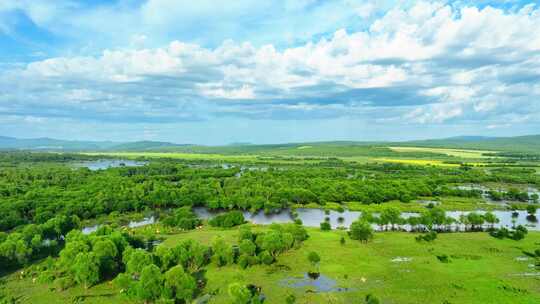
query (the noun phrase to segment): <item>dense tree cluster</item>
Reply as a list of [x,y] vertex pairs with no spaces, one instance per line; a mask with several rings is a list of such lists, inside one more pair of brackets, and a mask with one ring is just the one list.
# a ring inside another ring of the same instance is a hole
[[[237,262],[242,267],[258,264],[273,264],[281,253],[301,245],[308,237],[306,230],[302,227],[294,224],[273,224],[266,231],[252,232],[249,226],[240,227],[237,245],[232,245],[219,238],[215,239],[210,247],[189,239],[184,240],[174,247],[158,246],[152,251],[148,250],[144,237],[102,226],[91,234],[84,234],[78,229],[72,230],[65,235],[65,246],[59,253],[58,259],[39,271],[39,281],[45,283],[54,283],[58,289],[63,290],[78,285],[88,288],[105,280],[112,279],[127,297],[148,302],[162,301],[168,303],[190,303],[205,285],[204,273],[206,264],[213,263],[220,267]],[[257,293],[250,289],[250,301],[254,300]],[[242,303],[257,303],[255,302],[238,302]]]
[[507,190],[509,191],[500,191],[490,190],[488,193],[490,198],[495,201],[500,201],[504,200],[517,201],[526,202],[530,200],[538,201],[538,195],[536,194],[532,194],[531,196],[526,192],[515,188],[511,188]]
[[390,207],[383,209],[379,215],[375,216],[367,212],[362,214],[361,220],[367,223],[378,225],[381,231],[401,229],[405,225],[409,225],[409,230],[418,232],[435,231],[441,232],[457,231],[481,231],[487,228],[492,230],[494,226],[500,220],[491,212],[487,212],[483,214],[475,212],[470,212],[466,214],[462,214],[458,220],[446,215],[446,213],[443,209],[435,207],[433,208],[428,208],[417,216],[411,216],[407,218],[403,218],[399,209]]
[[[283,167],[263,167],[247,170],[237,167],[187,164],[173,161],[159,161],[140,167],[124,167],[105,170],[91,171],[85,168],[75,169],[57,164],[77,157],[65,156],[61,161],[55,155],[24,153],[24,161],[34,160],[40,164],[32,166],[12,166],[3,168],[0,172],[0,230],[5,231],[29,223],[42,224],[57,215],[76,216],[83,220],[116,212],[122,213],[150,209],[177,208],[184,206],[204,206],[214,209],[264,210],[269,212],[296,204],[337,202],[338,203],[354,201],[369,204],[378,204],[395,200],[408,202],[422,196],[444,196],[481,197],[479,190],[458,190],[455,185],[461,183],[501,182],[540,185],[540,176],[511,168],[493,169],[488,175],[484,170],[472,169],[423,167],[392,164],[350,164],[334,167],[321,164]],[[507,194],[509,199],[524,200],[523,193],[515,193],[511,190]],[[10,153],[0,153],[6,159]]]
[[252,232],[248,225],[240,228],[238,252],[238,258],[236,259],[239,265],[244,268],[258,264],[270,264],[274,263],[280,254],[290,249],[300,246],[308,237],[307,231],[302,226],[294,224],[271,224],[267,232]]
[[218,227],[229,228],[243,224],[245,221],[243,213],[240,211],[230,211],[216,216],[209,220],[208,222],[211,226]]
[[191,230],[195,228],[201,224],[200,220],[197,216],[192,210],[191,207],[182,207],[174,210],[171,215],[166,216],[162,221],[163,224],[167,226],[177,227],[184,230]]
[[70,216],[60,215],[51,218],[41,224],[29,224],[18,230],[11,233],[0,232],[0,265],[5,269],[26,265],[30,261],[37,258],[53,254],[59,249],[59,245],[64,241],[64,236],[73,229],[79,228],[80,224],[80,219],[76,216]]

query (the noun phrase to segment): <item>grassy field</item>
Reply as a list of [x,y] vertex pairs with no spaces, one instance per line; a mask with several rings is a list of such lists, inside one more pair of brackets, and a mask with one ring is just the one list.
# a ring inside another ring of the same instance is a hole
[[[260,162],[282,164],[287,164],[316,163],[321,161],[321,159],[312,159],[308,156],[288,156],[282,159],[278,158],[273,159],[271,156],[259,155],[233,155],[215,154],[193,153],[165,152],[89,152],[81,154],[96,156],[99,155],[129,159],[145,158],[164,159],[168,158],[172,159],[193,160],[204,160],[224,162]],[[460,165],[456,164],[445,163],[444,160],[434,159],[417,159],[395,158],[383,158],[364,156],[344,156],[335,158],[348,162],[364,163],[373,162],[383,162],[398,163],[414,165],[435,165],[439,166],[456,167]],[[395,156],[401,156],[397,152]]]
[[383,162],[398,163],[402,164],[417,165],[434,165],[438,166],[455,167],[459,166],[458,164],[454,164],[446,163],[445,162],[441,160],[427,159],[410,159],[388,158],[376,158],[372,161]]
[[[218,291],[209,303],[230,303],[226,291],[231,282],[251,283],[261,287],[267,298],[266,303],[285,303],[285,297],[291,293],[295,295],[298,303],[362,303],[366,293],[374,293],[385,303],[540,303],[540,272],[529,265],[535,262],[524,254],[540,247],[540,233],[530,233],[523,241],[502,240],[494,239],[486,233],[466,233],[440,234],[438,239],[430,244],[415,242],[414,234],[397,232],[377,233],[372,243],[364,244],[348,239],[344,246],[339,241],[344,231],[321,232],[317,229],[308,229],[310,237],[299,250],[290,251],[279,257],[277,264],[270,266],[256,266],[243,270],[235,265],[218,268],[213,265],[207,267],[206,277],[208,281],[205,292]],[[77,296],[84,296],[84,303],[127,303],[113,286],[107,283],[96,286],[86,291],[80,288],[74,288],[61,292],[50,291],[45,285],[33,283],[31,278],[19,279],[17,273],[8,277],[7,286],[19,299],[21,303],[54,303],[73,300]],[[317,251],[322,258],[320,269],[322,274],[336,281],[338,287],[349,288],[348,292],[330,292],[312,293],[303,288],[297,289],[283,285],[283,280],[302,276],[310,268],[306,256],[309,251]],[[182,240],[190,238],[209,244],[218,234],[231,244],[236,243],[237,229],[224,229],[206,228],[167,236],[163,246],[173,246]],[[441,263],[436,256],[444,254],[450,257],[450,263]],[[267,228],[259,226],[254,230]]]
[[479,150],[452,149],[446,148],[439,148],[417,147],[388,147],[392,150],[398,152],[423,152],[443,154],[456,157],[463,158],[491,158],[482,154],[486,153],[495,153],[495,151]]

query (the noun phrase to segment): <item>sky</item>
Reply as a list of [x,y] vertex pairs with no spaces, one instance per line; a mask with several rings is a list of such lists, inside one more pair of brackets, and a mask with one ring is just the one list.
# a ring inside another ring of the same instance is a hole
[[238,142],[273,143],[336,140],[381,141],[406,140],[470,135],[511,136],[540,133],[540,4],[535,1],[444,1],[276,0],[186,1],[164,0],[0,0],[0,135],[24,138],[45,137],[78,140],[107,140],[120,141],[153,140],[195,144],[218,145]]

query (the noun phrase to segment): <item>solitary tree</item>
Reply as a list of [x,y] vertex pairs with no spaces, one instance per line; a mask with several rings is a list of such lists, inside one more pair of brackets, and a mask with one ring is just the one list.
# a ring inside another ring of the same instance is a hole
[[355,240],[359,240],[363,242],[367,242],[373,238],[373,231],[371,225],[365,221],[361,220],[357,220],[351,224],[349,234],[351,238]]
[[319,271],[318,266],[321,259],[319,255],[315,252],[313,251],[308,254],[308,260],[311,264],[313,270],[315,270],[311,272],[318,273]]
[[320,229],[323,231],[327,231],[331,230],[331,225],[328,221],[324,221],[320,223]]
[[536,206],[532,205],[528,205],[527,207],[527,211],[530,216],[534,216],[536,214],[537,208]]

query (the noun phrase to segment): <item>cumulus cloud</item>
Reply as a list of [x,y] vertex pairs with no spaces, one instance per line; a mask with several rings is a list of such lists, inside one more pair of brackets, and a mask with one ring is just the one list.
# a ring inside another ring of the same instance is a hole
[[[267,119],[282,120],[336,118],[360,119],[376,123],[382,121],[426,124],[453,121],[486,121],[491,126],[500,126],[512,115],[529,120],[536,118],[540,112],[540,37],[535,29],[540,28],[540,9],[533,5],[510,11],[491,7],[453,6],[438,2],[419,2],[409,7],[394,7],[371,22],[366,30],[355,31],[340,29],[328,36],[294,46],[282,47],[273,44],[241,43],[226,40],[214,47],[206,47],[198,43],[174,40],[161,47],[147,47],[148,36],[141,33],[130,35],[130,47],[106,49],[96,56],[62,56],[31,62],[20,68],[8,69],[0,73],[0,89],[6,94],[0,94],[0,114],[39,117],[81,118],[94,121],[139,122],[156,123],[204,120],[213,117],[235,116],[250,119]],[[178,12],[174,1],[148,1],[139,11],[145,22],[156,26],[187,12]],[[17,8],[29,10],[29,15],[40,24],[49,24],[58,10],[44,4],[37,7],[23,1],[26,5]],[[375,8],[369,5],[357,6],[355,22],[372,17]],[[293,2],[284,7],[288,11],[308,10],[315,4],[311,1]],[[261,9],[250,1],[231,5],[223,14],[233,16],[242,4],[250,10]],[[9,6],[4,3],[0,10],[8,10]]]

